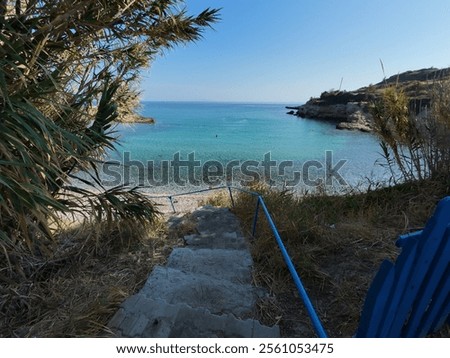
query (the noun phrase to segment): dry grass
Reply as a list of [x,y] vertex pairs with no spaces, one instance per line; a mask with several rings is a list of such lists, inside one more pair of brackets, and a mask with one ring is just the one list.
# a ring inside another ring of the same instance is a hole
[[[106,325],[123,300],[140,289],[154,265],[163,264],[174,246],[184,245],[180,237],[195,232],[195,225],[184,217],[178,217],[170,230],[163,220],[156,222],[151,229],[121,224],[113,227],[104,225],[84,225],[66,231],[60,235],[57,253],[47,260],[21,254],[0,257],[0,337],[95,337],[109,335]],[[297,268],[330,336],[345,337],[353,335],[358,324],[360,312],[368,287],[382,260],[397,255],[394,242],[397,235],[420,228],[427,220],[439,199],[450,193],[448,181],[432,182],[428,181],[378,190],[367,193],[342,196],[319,194],[297,197],[288,192],[278,192],[259,186],[252,189],[262,193]],[[280,324],[284,337],[313,336],[313,330],[265,220],[260,216],[256,237],[252,245],[255,264],[254,283],[268,288],[274,294],[259,302],[255,315],[265,324]],[[235,197],[235,211],[240,217],[245,228],[250,229],[255,207],[255,199],[242,194]],[[227,193],[219,193],[208,202],[219,206],[230,204]],[[450,337],[450,332],[447,326],[437,337]]]
[[200,206],[207,205],[227,207],[231,207],[232,204],[229,193],[225,190],[220,190],[222,191],[218,191],[202,200],[200,203]]
[[[348,195],[329,195],[322,193],[298,197],[289,192],[270,190],[261,184],[251,189],[262,193],[292,259],[309,293],[330,336],[337,337],[351,337],[356,331],[362,306],[369,286],[382,261],[387,258],[395,258],[398,253],[394,244],[396,237],[400,234],[416,230],[423,226],[433,211],[437,202],[450,192],[448,179],[407,184],[363,193],[352,193]],[[282,335],[295,337],[313,334],[301,302],[274,239],[266,222],[260,214],[257,235],[252,244],[252,252],[255,264],[255,283],[266,287],[276,295],[276,302],[271,299],[261,304],[259,316],[265,324],[280,323]],[[242,193],[236,200],[235,211],[249,231],[252,224],[256,199]]]
[[107,323],[118,308],[121,302],[141,288],[153,266],[164,263],[172,248],[183,243],[166,226],[162,220],[155,223],[151,229],[143,227],[130,227],[124,224],[106,228],[104,225],[85,225],[62,233],[59,237],[58,253],[51,261],[35,260],[33,264],[38,265],[30,275],[16,275],[13,280],[5,275],[0,276],[0,337],[95,337],[108,335]]

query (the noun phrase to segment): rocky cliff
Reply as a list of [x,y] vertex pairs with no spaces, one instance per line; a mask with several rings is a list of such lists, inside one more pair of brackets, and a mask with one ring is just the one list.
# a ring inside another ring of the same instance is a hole
[[392,76],[384,80],[377,84],[364,87],[354,91],[337,91],[323,92],[319,98],[311,98],[308,102],[301,106],[291,107],[285,107],[291,110],[288,114],[295,115],[299,117],[332,121],[336,122],[336,129],[352,129],[364,131],[372,131],[373,124],[373,119],[369,109],[369,105],[379,99],[383,91],[386,87],[395,85],[404,91],[411,100],[411,107],[418,111],[430,105],[430,95],[431,89],[434,83],[441,80],[450,79],[450,68],[442,69],[430,68],[413,71],[409,71]]

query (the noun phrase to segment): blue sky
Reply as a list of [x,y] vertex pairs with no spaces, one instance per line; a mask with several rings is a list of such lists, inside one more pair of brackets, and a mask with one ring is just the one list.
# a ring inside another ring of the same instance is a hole
[[369,0],[185,0],[190,12],[195,13],[207,7],[221,7],[221,21],[214,26],[214,30],[207,30],[202,41],[168,51],[154,62],[144,75],[141,85],[144,100],[187,101],[278,102],[298,104],[329,89],[338,89],[343,78],[342,89],[351,90],[380,81],[383,77],[379,59],[383,61],[387,76],[408,70],[430,67],[450,67],[450,0]]

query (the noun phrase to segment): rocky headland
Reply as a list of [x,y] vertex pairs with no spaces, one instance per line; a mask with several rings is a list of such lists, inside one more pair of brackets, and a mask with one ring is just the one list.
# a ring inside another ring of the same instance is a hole
[[123,123],[138,123],[155,124],[155,122],[156,122],[154,118],[150,117],[143,116],[137,113],[131,113],[133,114],[128,114],[120,117],[120,119],[116,122]]
[[383,90],[390,86],[395,86],[404,91],[406,95],[410,98],[410,105],[415,111],[420,112],[425,108],[429,107],[432,87],[438,81],[450,79],[450,68],[441,69],[431,68],[412,71],[409,71],[392,76],[374,85],[366,86],[354,91],[334,91],[324,92],[317,98],[312,98],[302,106],[293,106],[285,107],[291,111],[287,113],[298,117],[331,121],[336,122],[336,128],[341,129],[358,130],[368,132],[372,131],[373,127],[373,118],[370,112],[370,105],[378,100],[382,96]]

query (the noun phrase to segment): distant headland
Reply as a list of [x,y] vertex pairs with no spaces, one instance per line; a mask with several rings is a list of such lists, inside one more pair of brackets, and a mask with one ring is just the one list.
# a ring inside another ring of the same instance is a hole
[[117,120],[117,122],[122,123],[138,123],[151,124],[155,124],[156,122],[154,118],[146,116],[143,116],[137,113],[132,113],[119,117],[121,118]]
[[373,119],[368,106],[380,98],[384,89],[390,86],[395,86],[404,91],[410,100],[410,106],[418,112],[430,106],[430,95],[433,84],[439,81],[450,79],[450,68],[441,69],[431,68],[409,71],[394,75],[374,85],[370,85],[353,91],[335,91],[323,92],[319,98],[312,98],[302,106],[288,106],[289,114],[305,118],[333,121],[337,122],[336,129],[343,129],[358,130],[367,132],[371,132],[373,127]]

